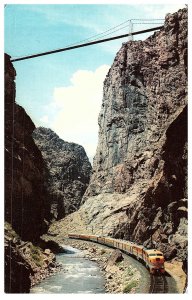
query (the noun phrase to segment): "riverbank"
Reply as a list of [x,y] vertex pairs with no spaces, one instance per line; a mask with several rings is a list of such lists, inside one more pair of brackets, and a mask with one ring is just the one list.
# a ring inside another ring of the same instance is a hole
[[93,261],[88,260],[82,255],[82,251],[69,246],[65,246],[66,253],[61,253],[56,255],[57,261],[62,264],[63,267],[61,271],[50,277],[42,281],[38,284],[33,287],[30,292],[32,294],[105,294],[104,281],[103,276],[97,263]]
[[[132,258],[125,255],[123,256],[123,260],[112,265],[110,265],[110,257],[115,250],[94,243],[82,241],[68,240],[67,237],[69,232],[74,232],[74,230],[83,233],[91,234],[90,230],[84,222],[84,218],[77,212],[72,215],[67,216],[65,219],[55,222],[51,225],[47,234],[43,236],[43,240],[54,240],[60,245],[66,244],[76,248],[82,250],[86,258],[97,262],[103,274],[105,281],[105,289],[107,293],[148,293],[149,291],[150,277],[148,272],[142,265]],[[74,217],[75,222],[71,222]]]
[[[39,258],[38,257],[38,262],[31,264],[33,273],[30,276],[31,283],[31,287],[35,286],[46,278],[52,276],[61,271],[62,267],[62,265],[57,262],[55,256],[50,250],[51,249],[45,249],[44,251],[40,248],[35,247],[35,252],[37,248],[39,252],[38,254]],[[34,256],[36,252],[32,254]]]
[[63,247],[68,246],[78,249],[82,251],[82,256],[89,260],[94,261],[98,264],[105,282],[105,289],[106,293],[148,293],[149,291],[150,277],[148,272],[142,264],[132,258],[122,254],[121,252],[96,243],[78,240],[66,239],[68,238],[63,239],[47,235],[44,235],[43,239],[47,241],[53,240]]
[[106,293],[134,293],[148,293],[149,279],[146,274],[144,279],[141,273],[142,264],[140,270],[136,268],[134,263],[131,258],[126,257],[126,255],[122,255],[121,251],[108,248],[91,242],[71,240],[65,239],[64,244],[80,249],[83,253],[85,258],[97,262],[102,272],[103,276],[105,280],[105,287]]

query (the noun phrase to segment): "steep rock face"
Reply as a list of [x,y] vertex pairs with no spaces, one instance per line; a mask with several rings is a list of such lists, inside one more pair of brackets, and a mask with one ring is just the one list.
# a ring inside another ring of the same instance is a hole
[[54,257],[51,255],[43,254],[41,250],[36,248],[31,241],[37,241],[42,233],[44,233],[47,227],[44,219],[47,194],[44,184],[44,163],[40,151],[35,144],[32,138],[32,133],[35,127],[32,121],[23,108],[15,103],[15,80],[16,73],[9,56],[5,53],[5,222],[5,280],[5,293],[28,293],[32,282],[38,278],[40,273],[49,274],[49,264],[54,264]]
[[[186,63],[187,41],[187,12],[184,10],[172,15],[168,15],[166,18],[164,29],[150,37],[144,41],[137,41],[125,43],[117,54],[113,64],[104,82],[104,91],[102,107],[99,118],[99,123],[100,129],[98,146],[93,168],[94,175],[92,176],[87,195],[91,195],[98,194],[102,192],[124,192],[129,189],[133,182],[142,178],[146,179],[150,179],[154,168],[156,169],[159,162],[155,158],[154,152],[159,148],[158,142],[171,122],[176,118],[179,113],[181,108],[186,104]],[[154,162],[149,163],[152,156]],[[142,177],[140,173],[145,173]],[[120,185],[124,181],[124,186]],[[126,180],[120,180],[124,177]]]
[[34,131],[33,136],[36,144],[41,151],[47,166],[48,171],[47,180],[47,185],[51,196],[50,198],[51,213],[50,218],[55,219],[61,219],[66,215],[75,211],[79,208],[83,195],[88,185],[92,168],[87,156],[83,147],[77,144],[65,142],[61,139],[50,129],[39,127]]
[[104,227],[104,231],[114,236],[130,239],[148,246],[156,246],[164,251],[167,258],[179,257],[185,262],[187,253],[187,112],[187,9],[182,9],[176,13],[167,15],[163,29],[155,33],[144,41],[131,41],[122,45],[104,82],[104,91],[102,107],[99,117],[99,141],[93,165],[93,174],[88,188],[83,199],[84,204],[81,209],[82,213],[89,212],[86,216],[88,223],[96,229],[101,223]]
[[44,207],[46,196],[43,177],[44,169],[44,165],[40,150],[38,149],[33,140],[32,133],[35,128],[35,126],[23,108],[15,103],[15,85],[14,81],[16,73],[11,63],[8,55],[5,55],[5,220],[11,224],[13,228],[20,236],[23,240],[35,240],[42,234],[45,228],[44,217]]

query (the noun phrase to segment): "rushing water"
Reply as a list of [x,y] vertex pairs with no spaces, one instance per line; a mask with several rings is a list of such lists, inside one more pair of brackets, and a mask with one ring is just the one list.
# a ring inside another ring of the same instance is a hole
[[104,281],[101,273],[96,263],[88,260],[82,257],[82,253],[78,250],[68,246],[67,249],[65,246],[66,253],[64,253],[57,255],[57,261],[63,264],[63,270],[48,278],[47,278],[37,285],[32,288],[30,292],[33,293],[37,293],[41,294],[46,293],[85,293],[83,294],[92,293],[96,294],[99,293],[105,293],[104,286]]

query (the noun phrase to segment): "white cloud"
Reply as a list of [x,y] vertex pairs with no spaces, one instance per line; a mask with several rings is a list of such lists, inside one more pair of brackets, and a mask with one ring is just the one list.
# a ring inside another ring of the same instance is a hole
[[64,87],[56,87],[54,90],[54,101],[52,104],[56,105],[57,111],[55,118],[51,124],[51,128],[63,139],[70,142],[74,142],[83,145],[89,157],[93,157],[96,151],[98,130],[98,116],[101,106],[103,91],[103,82],[109,69],[109,65],[102,65],[94,71],[83,70],[79,70],[74,73],[71,79],[71,85]]

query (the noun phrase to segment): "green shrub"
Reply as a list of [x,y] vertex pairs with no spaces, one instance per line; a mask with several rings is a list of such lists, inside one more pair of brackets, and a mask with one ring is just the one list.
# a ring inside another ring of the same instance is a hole
[[35,246],[33,246],[31,250],[32,254],[35,254],[40,255],[41,253],[41,252],[39,248]]
[[40,256],[37,254],[32,254],[32,258],[37,266],[41,267],[43,264],[43,263]]
[[33,245],[31,248],[31,256],[37,266],[42,267],[43,263],[41,256],[41,252],[40,248],[37,247]]
[[103,249],[101,249],[101,255],[105,254],[107,252]]
[[133,276],[134,274],[133,270],[131,270],[133,269],[129,267],[127,270],[128,277],[129,276]]
[[132,289],[133,288],[137,286],[137,281],[133,281],[129,282],[125,287],[124,286],[123,293],[130,293],[130,292]]

